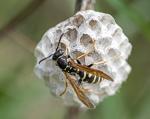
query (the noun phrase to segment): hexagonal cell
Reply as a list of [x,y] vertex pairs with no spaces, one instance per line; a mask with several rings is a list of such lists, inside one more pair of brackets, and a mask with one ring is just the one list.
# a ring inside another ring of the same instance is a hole
[[85,19],[81,14],[76,14],[78,15],[75,15],[73,20],[73,24],[78,27],[82,24]]
[[62,30],[61,29],[57,29],[56,31],[56,35],[57,33],[58,35],[62,33]]
[[80,43],[86,47],[90,45],[93,45],[94,41],[90,36],[91,35],[85,34],[83,34],[80,39]]
[[104,49],[111,45],[112,41],[112,38],[110,37],[102,37],[104,38],[99,38],[97,42],[98,44],[99,45]]
[[118,70],[118,72],[120,75],[121,73],[123,77],[126,78],[127,78],[128,71],[129,73],[131,69],[129,66],[128,66],[126,62],[125,63],[125,64],[121,66]]
[[[48,34],[50,35],[46,34],[42,37],[44,40],[39,42],[38,46],[36,48],[35,52],[35,56],[39,56],[37,58],[37,62],[39,65],[39,61],[40,61],[44,58],[48,56],[52,53],[54,52],[55,47],[53,42],[53,38],[52,40],[49,36],[55,36],[50,34]],[[42,69],[44,65],[45,69],[47,69],[47,68],[44,64],[43,62],[39,67],[39,70],[36,66],[35,69],[35,71],[40,72],[41,72],[41,76],[39,74],[39,77],[42,77],[46,75],[47,75],[47,74],[46,70]],[[45,61],[47,61],[46,59]]]
[[[65,51],[67,46],[66,45],[66,44],[61,42],[59,45],[59,49],[63,49]],[[55,44],[55,49],[58,45],[58,42],[56,43]]]
[[117,57],[116,58],[121,56],[121,54],[119,50],[118,49],[110,48],[109,47],[107,54],[109,57],[113,58]]
[[110,24],[112,23],[106,25],[107,31],[111,33],[111,35],[113,31],[114,33],[114,30],[118,27],[114,24]]
[[96,27],[98,23],[98,21],[93,19],[92,18],[89,22],[89,24],[92,29],[95,28],[96,28]]
[[122,64],[122,59],[118,57],[119,58],[114,58],[116,57],[112,58],[111,57],[110,62],[112,62],[113,63],[117,70],[118,67],[119,69],[121,62]]
[[97,53],[99,52],[94,51],[90,53],[89,52],[89,56],[93,58],[94,60],[95,61],[99,61],[104,59],[102,57],[101,54]]
[[120,36],[121,36],[122,32],[122,29],[118,28],[117,29],[116,28],[112,34],[113,37]]
[[89,23],[89,27],[94,33],[95,31],[96,36],[100,34],[101,34],[102,26],[102,24],[95,18],[90,19],[88,22],[89,22],[88,25]]
[[53,43],[52,42],[47,35],[46,37],[45,35],[45,43],[46,41],[45,46],[42,47],[49,48],[47,47],[52,47]]
[[[84,54],[83,52],[77,51],[73,51],[71,54],[72,58],[75,59],[80,56]],[[85,64],[85,57],[83,57],[79,59],[80,62],[84,64]]]
[[66,50],[66,45],[64,43],[60,43],[60,48],[64,50]]
[[121,28],[117,28],[112,32],[111,37],[112,35],[113,39],[115,39],[115,41],[119,44],[121,41],[122,43],[122,29]]
[[70,29],[72,28],[68,28],[68,30],[65,34],[68,40],[72,42],[73,41],[77,40],[77,35],[78,33],[76,29],[74,28]]
[[106,14],[100,18],[100,20],[104,25],[105,23],[105,25],[109,23],[110,24],[115,24],[115,21],[111,15],[107,14]]
[[122,52],[123,54],[123,58],[124,56],[125,60],[130,53],[132,49],[132,48],[131,44],[128,43],[128,39],[126,39],[128,38],[124,39],[123,43],[122,41],[121,43],[119,47],[119,48]]

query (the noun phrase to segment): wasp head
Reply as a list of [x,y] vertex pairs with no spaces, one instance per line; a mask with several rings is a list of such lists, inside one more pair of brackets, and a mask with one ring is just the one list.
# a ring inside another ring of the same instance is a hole
[[58,50],[54,53],[52,58],[53,60],[57,60],[58,58],[64,54],[64,50],[60,49]]

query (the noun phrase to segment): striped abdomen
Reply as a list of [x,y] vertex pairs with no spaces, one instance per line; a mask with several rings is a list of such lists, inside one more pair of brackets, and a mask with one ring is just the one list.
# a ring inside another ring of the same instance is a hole
[[80,77],[80,82],[85,81],[83,82],[92,83],[96,83],[101,82],[102,78],[100,77],[95,76],[97,75],[90,74],[84,71],[77,71],[77,73]]

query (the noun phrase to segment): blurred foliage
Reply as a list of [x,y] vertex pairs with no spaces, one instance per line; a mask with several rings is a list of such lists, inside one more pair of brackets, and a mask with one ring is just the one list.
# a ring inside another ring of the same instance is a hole
[[[38,9],[29,16],[19,23],[15,26],[9,32],[5,33],[3,37],[0,37],[0,119],[61,119],[65,116],[66,109],[60,100],[50,95],[49,90],[44,84],[44,81],[37,79],[34,74],[33,70],[35,63],[35,59],[33,54],[34,48],[36,44],[40,39],[45,31],[49,28],[55,25],[61,21],[73,15],[75,0],[46,0]],[[95,119],[150,119],[150,97],[149,93],[150,87],[150,28],[150,0],[97,0],[96,9],[98,11],[109,13],[113,15],[119,25],[123,28],[125,33],[128,37],[133,46],[133,50],[131,55],[129,58],[129,62],[132,67],[132,71],[128,78],[127,82],[124,83],[119,92],[114,96],[106,98],[103,102],[99,104],[95,110],[89,110],[89,111],[80,113],[80,118]],[[17,0],[0,0],[0,30],[7,24],[29,4],[30,4],[32,0],[27,0],[23,1]]]

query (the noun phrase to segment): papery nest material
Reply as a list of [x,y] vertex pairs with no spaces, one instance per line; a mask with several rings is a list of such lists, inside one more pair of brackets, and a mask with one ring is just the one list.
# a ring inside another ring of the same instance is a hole
[[[113,82],[104,79],[101,83],[97,84],[90,84],[83,81],[82,87],[91,90],[91,92],[86,94],[90,101],[96,105],[106,97],[115,94],[115,93],[121,85],[127,78],[129,73],[130,73],[131,69],[130,65],[127,63],[127,59],[130,54],[132,47],[124,33],[123,33],[121,28],[117,25],[115,21],[111,15],[99,12],[96,12],[92,10],[87,10],[85,11],[81,11],[77,13],[73,16],[55,26],[55,27],[49,29],[44,35],[41,40],[36,47],[35,51],[35,55],[37,59],[37,63],[35,67],[35,71],[38,77],[45,80],[47,85],[52,93],[53,94],[62,98],[66,105],[79,105],[84,108],[86,106],[80,101],[71,87],[68,88],[66,93],[62,96],[58,96],[65,87],[63,78],[65,78],[63,74],[61,69],[57,66],[55,64],[50,58],[39,65],[39,61],[43,58],[46,57],[50,54],[54,53],[58,43],[59,37],[64,34],[61,41],[61,48],[65,49],[67,48],[69,52],[68,53],[74,58],[77,56],[93,49],[93,52],[92,52],[80,60],[82,63],[87,65],[91,63],[100,60],[107,62],[104,64],[100,64],[93,67],[109,74],[113,78]],[[95,44],[93,48],[92,42],[95,41]],[[77,80],[77,77],[74,78]]]

